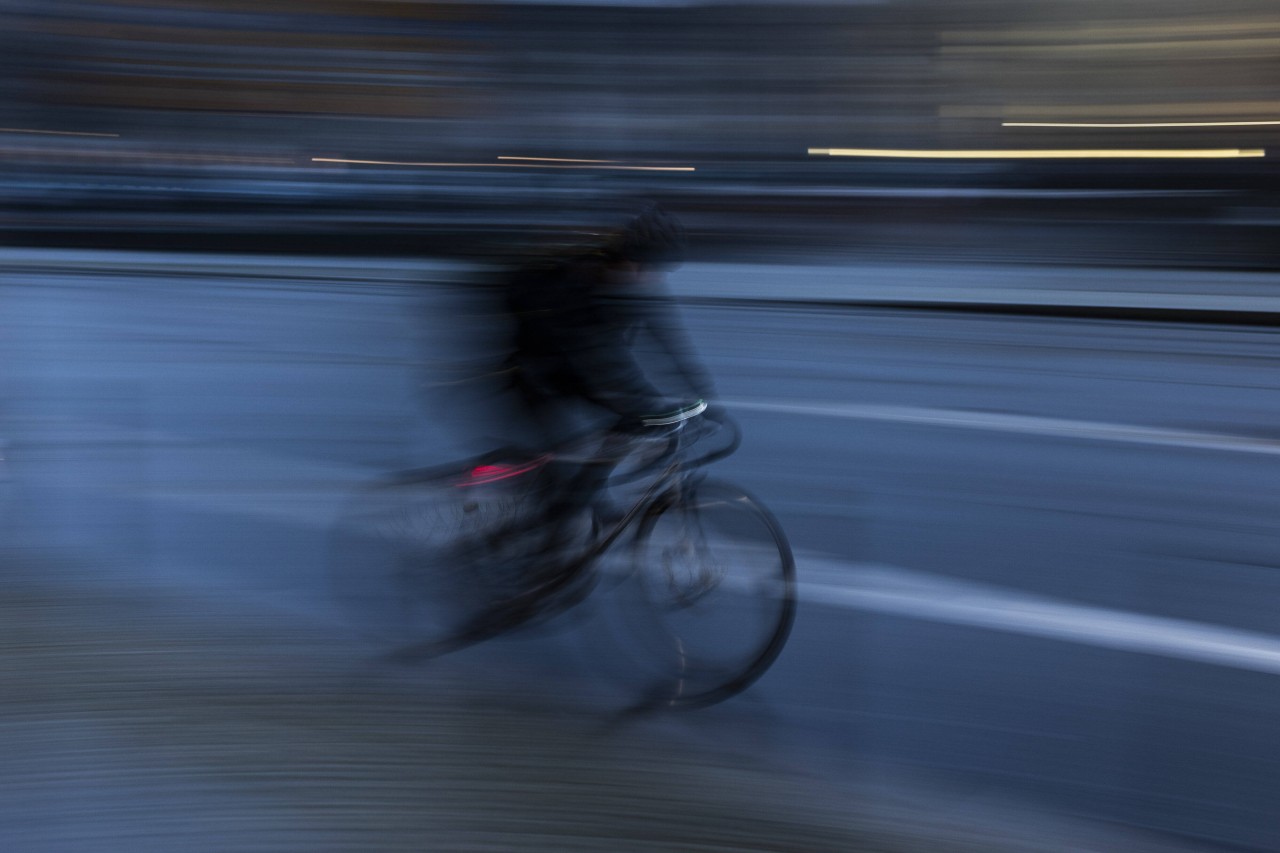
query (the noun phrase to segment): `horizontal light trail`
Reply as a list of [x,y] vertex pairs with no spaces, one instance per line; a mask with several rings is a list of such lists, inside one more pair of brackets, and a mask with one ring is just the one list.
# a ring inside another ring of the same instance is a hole
[[[891,565],[859,563],[807,551],[796,554],[800,600],[820,606],[879,613],[1209,664],[1280,676],[1280,637],[1206,623],[1083,604]],[[324,531],[331,530],[353,490],[384,473],[367,466],[326,463],[311,459],[225,447],[214,447],[190,437],[73,420],[48,424],[47,439],[51,442],[151,442],[159,471],[187,471],[190,461],[201,460],[205,476],[182,476],[141,486],[89,480],[74,474],[41,482],[42,492],[91,492],[111,500],[132,499],[221,516],[246,518]],[[742,591],[758,593],[758,587],[744,586]]]
[[13,128],[4,127],[0,128],[0,132],[8,133],[25,134],[52,135],[86,137],[120,138],[120,134],[116,133],[80,132],[45,130],[41,129]]
[[801,554],[797,556],[800,599],[816,604],[900,615],[914,618],[1193,661],[1280,676],[1280,637],[1198,622],[1080,604],[1023,593],[996,586],[971,582],[890,566],[861,565]]
[[696,171],[695,167],[655,166],[640,166],[558,163],[513,163],[509,162],[491,163],[437,162],[391,161],[312,157],[311,162],[365,165],[378,165],[435,168],[533,168],[556,169],[594,169],[636,171],[679,172],[691,172]]
[[1280,124],[1280,120],[1267,120],[1267,122],[1002,122],[1000,127],[1048,127],[1071,128],[1150,128],[1173,127],[1270,127]]
[[62,160],[73,160],[99,162],[123,162],[128,161],[194,163],[217,163],[292,166],[296,165],[292,159],[276,157],[262,157],[133,151],[76,150],[72,151],[29,145],[29,146],[0,148],[0,156],[11,157],[20,156]]
[[838,157],[940,159],[1225,159],[1266,157],[1265,149],[1055,149],[967,149],[945,150],[917,149],[825,148],[809,148],[808,154]]
[[726,405],[735,409],[945,427],[950,427],[1062,438],[1095,440],[1155,446],[1280,456],[1280,441],[1242,436],[1057,418],[936,408],[869,404],[850,404],[811,402],[726,401]]
[[1002,123],[1002,127],[1039,128],[1094,128],[1098,129],[1151,128],[1233,127],[1262,126],[1273,126],[1280,125],[1280,120],[1260,120],[1256,121],[1193,121],[1171,122],[1049,122],[1007,121]]
[[532,157],[499,155],[496,159],[501,160],[549,162],[566,163],[593,163],[597,164],[610,163],[615,163],[618,161],[608,160],[568,158]]
[[1056,121],[1093,122],[1107,120],[1118,122],[1134,121],[1139,118],[1152,122],[1161,122],[1179,119],[1202,121],[1206,120],[1233,121],[1242,116],[1257,116],[1280,115],[1280,100],[1223,100],[1219,101],[1165,101],[1140,103],[1030,104],[987,105],[947,104],[939,107],[939,118],[987,119],[1003,121]]

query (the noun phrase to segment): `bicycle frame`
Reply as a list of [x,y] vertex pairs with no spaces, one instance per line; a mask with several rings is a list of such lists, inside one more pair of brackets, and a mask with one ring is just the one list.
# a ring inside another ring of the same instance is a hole
[[[661,657],[675,652],[669,679],[664,676],[642,707],[695,708],[721,701],[749,687],[772,663],[787,638],[795,612],[794,561],[782,530],[765,508],[740,488],[708,478],[697,470],[736,451],[742,436],[736,424],[720,411],[674,425],[670,431],[653,436],[667,442],[656,456],[643,456],[638,467],[613,483],[643,483],[621,518],[607,530],[595,527],[589,540],[547,567],[555,575],[503,597],[463,603],[458,622],[449,614],[437,625],[445,631],[394,650],[386,659],[406,662],[435,657],[484,641],[545,618],[552,618],[587,599],[607,572],[613,577],[610,586],[653,616],[645,618],[643,644]],[[781,584],[775,597],[764,591],[765,608],[744,637],[734,639],[744,656],[740,659],[706,658],[710,671],[699,670],[701,658],[684,646],[686,621],[702,619],[699,608],[713,598],[727,572],[739,572],[743,567],[717,560],[706,536],[721,532],[718,520],[727,507],[735,519],[748,519],[778,555],[764,566],[771,581]],[[484,486],[527,476],[556,458],[555,452],[507,462],[498,456],[473,461],[460,479],[457,467],[443,481],[454,486]],[[593,565],[630,530],[634,549],[616,568]],[[729,445],[698,455],[691,448],[705,437],[721,430],[729,430]],[[576,457],[571,444],[560,460],[608,465],[612,453]],[[621,444],[607,437],[600,446],[603,452]],[[390,592],[397,601],[402,590],[395,578]],[[608,488],[609,480],[596,480],[596,488]],[[637,449],[631,444],[621,458]]]
[[570,562],[571,575],[595,561],[616,542],[640,515],[654,505],[663,494],[686,493],[702,478],[693,471],[736,451],[740,440],[740,431],[723,414],[718,417],[707,416],[709,420],[732,429],[732,439],[728,447],[694,460],[684,459],[684,452],[708,432],[704,429],[688,437],[689,421],[682,422],[676,427],[671,444],[659,460],[666,459],[666,465],[610,531],[594,541],[589,548]]

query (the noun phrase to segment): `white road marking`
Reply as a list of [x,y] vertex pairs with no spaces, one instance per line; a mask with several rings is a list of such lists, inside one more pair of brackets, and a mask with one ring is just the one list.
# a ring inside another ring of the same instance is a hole
[[1067,602],[976,582],[963,581],[892,566],[847,563],[812,555],[797,555],[800,599],[823,605],[899,615],[915,618],[1205,663],[1280,676],[1280,637],[1210,624]]
[[736,400],[725,402],[730,409],[809,415],[834,418],[902,423],[942,427],[952,427],[1022,434],[1207,450],[1238,452],[1267,455],[1280,455],[1280,441],[1254,437],[1037,416],[938,408],[871,404],[850,404],[815,402],[772,402]]
[[[1280,675],[1280,637],[1210,624],[1080,604],[898,567],[850,562],[819,554],[799,553],[797,557],[800,599],[811,603],[1025,635]],[[109,441],[127,438],[153,443],[151,453],[173,457],[152,460],[161,469],[198,461],[190,476],[130,485],[83,480],[43,482],[45,488],[110,492],[159,505],[175,505],[193,511],[274,521],[322,532],[330,530],[352,490],[380,473],[367,467],[234,448],[187,444],[178,437],[85,423],[69,424],[47,436],[50,441]],[[1150,431],[1132,427],[942,410],[853,405],[797,407],[787,404],[735,404],[739,408],[796,410],[841,416],[991,428],[1041,431],[1048,424],[1052,434],[1127,440],[1150,440]],[[1250,450],[1253,443],[1268,447],[1276,443],[1202,434],[1165,432],[1164,442],[1216,449]]]

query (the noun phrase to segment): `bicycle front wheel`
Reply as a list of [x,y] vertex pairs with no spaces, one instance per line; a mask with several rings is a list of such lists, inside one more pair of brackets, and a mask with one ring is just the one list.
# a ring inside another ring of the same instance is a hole
[[770,667],[785,644],[794,620],[796,601],[794,560],[783,530],[770,513],[749,494],[730,484],[704,480],[687,492],[660,499],[644,516],[637,534],[634,571],[621,590],[627,646],[646,671],[655,689],[650,701],[669,707],[698,707],[722,701],[746,689]]

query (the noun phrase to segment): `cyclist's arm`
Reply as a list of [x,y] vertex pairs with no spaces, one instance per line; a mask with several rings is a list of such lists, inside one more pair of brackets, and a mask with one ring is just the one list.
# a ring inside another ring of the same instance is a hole
[[669,293],[656,289],[653,298],[638,303],[635,308],[644,327],[659,345],[695,393],[702,399],[712,399],[715,395],[714,383],[709,372],[701,364],[691,339],[681,321],[675,303]]

